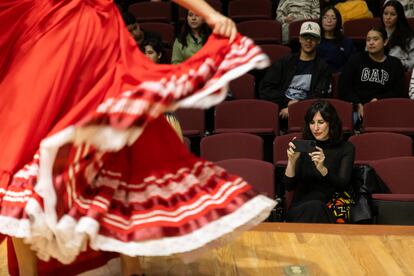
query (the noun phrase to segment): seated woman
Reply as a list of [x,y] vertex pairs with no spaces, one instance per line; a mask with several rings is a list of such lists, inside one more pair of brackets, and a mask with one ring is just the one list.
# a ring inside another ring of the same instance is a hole
[[313,152],[309,153],[295,151],[295,146],[292,140],[289,144],[287,152],[288,160],[286,171],[282,181],[284,186],[287,191],[295,190],[293,201],[287,213],[287,221],[294,222],[331,223],[335,222],[335,218],[332,213],[327,204],[333,196],[335,192],[342,192],[348,190],[352,174],[355,150],[353,145],[349,142],[342,140],[342,123],[334,107],[327,101],[316,101],[308,110],[305,116],[305,124],[302,135],[303,139],[316,141],[316,146]]
[[404,66],[406,70],[411,70],[414,66],[414,34],[412,30],[409,25],[404,13],[404,9],[401,3],[395,0],[391,0],[384,5],[381,19],[382,21],[382,26],[386,29],[388,37],[389,37],[388,41],[389,55],[398,58]]
[[355,108],[354,119],[355,124],[363,118],[363,105],[369,102],[375,101],[380,99],[402,97],[406,95],[404,91],[404,69],[399,59],[385,54],[385,50],[388,40],[386,31],[382,28],[373,27],[367,34],[366,41],[366,46],[367,52],[362,52],[354,55],[347,63],[343,69],[339,79],[339,94],[340,98],[353,103]]
[[188,11],[184,25],[181,33],[175,41],[173,45],[172,58],[172,64],[178,64],[184,61],[199,51],[206,42],[211,32],[211,30],[202,18],[194,13],[193,11]]
[[341,15],[337,9],[332,6],[328,6],[321,12],[321,16],[319,22],[321,29],[321,41],[317,48],[317,53],[331,68],[333,72],[338,72],[342,70],[342,68],[356,50],[351,39],[345,37],[342,31],[342,20]]

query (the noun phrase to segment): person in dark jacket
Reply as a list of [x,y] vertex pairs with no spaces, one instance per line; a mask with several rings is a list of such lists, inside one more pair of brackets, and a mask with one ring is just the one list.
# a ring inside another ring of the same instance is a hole
[[302,134],[302,139],[315,141],[315,147],[311,153],[296,151],[295,138],[288,144],[287,155],[288,161],[285,173],[282,179],[282,183],[287,191],[294,191],[294,197],[287,211],[287,222],[334,223],[338,216],[335,216],[328,206],[328,202],[333,198],[335,193],[342,193],[349,190],[351,186],[352,173],[355,156],[355,149],[352,143],[343,140],[342,133],[342,123],[334,106],[327,101],[321,100],[315,102],[308,109],[304,118],[305,123]]
[[382,28],[374,27],[367,33],[366,42],[367,52],[360,53],[353,56],[344,67],[340,76],[338,85],[339,89],[339,95],[341,99],[353,103],[355,108],[354,119],[354,123],[358,124],[363,119],[363,107],[366,103],[386,98],[395,98],[404,96],[404,69],[399,59],[385,54],[385,47],[388,43],[387,32]]
[[330,96],[331,71],[328,65],[320,58],[316,54],[316,48],[320,40],[320,28],[318,24],[314,22],[304,22],[301,27],[299,40],[301,47],[299,54],[290,54],[280,59],[269,68],[261,83],[259,94],[260,98],[266,100],[271,101],[279,105],[279,116],[283,119],[288,118],[288,106],[298,101],[310,98],[325,98]]
[[324,59],[331,68],[333,72],[340,72],[342,68],[353,54],[357,51],[356,50],[351,39],[347,37],[345,37],[342,31],[342,20],[340,12],[334,6],[327,6],[321,13],[319,23],[321,27],[321,41],[317,48],[317,55]]

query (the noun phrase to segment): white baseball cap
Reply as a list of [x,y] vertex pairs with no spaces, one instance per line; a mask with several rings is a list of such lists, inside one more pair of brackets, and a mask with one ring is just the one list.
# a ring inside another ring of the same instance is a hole
[[320,28],[319,24],[311,21],[307,21],[307,22],[302,23],[300,30],[300,35],[303,35],[308,34],[318,38],[320,38]]

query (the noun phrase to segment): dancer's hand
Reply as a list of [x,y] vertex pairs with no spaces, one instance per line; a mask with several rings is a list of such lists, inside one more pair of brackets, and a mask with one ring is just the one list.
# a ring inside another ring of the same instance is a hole
[[231,43],[235,39],[237,32],[236,23],[235,25],[234,21],[218,12],[215,11],[209,15],[206,19],[206,23],[212,28],[213,32],[213,33],[227,37],[229,37]]

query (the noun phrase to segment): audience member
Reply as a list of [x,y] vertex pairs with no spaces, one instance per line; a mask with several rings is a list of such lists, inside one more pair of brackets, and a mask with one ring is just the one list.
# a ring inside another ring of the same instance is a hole
[[163,60],[164,57],[163,52],[163,46],[161,40],[153,38],[148,38],[150,39],[143,40],[141,44],[139,46],[141,51],[151,60],[155,63],[160,64],[160,63],[164,63]]
[[356,111],[354,121],[363,117],[363,105],[369,102],[384,98],[399,97],[403,96],[404,69],[400,61],[394,57],[385,55],[384,48],[387,43],[387,32],[382,28],[374,27],[367,33],[366,40],[366,46],[367,52],[362,52],[354,55],[344,67],[339,80],[339,93],[341,98],[347,101],[354,103]]
[[309,98],[319,98],[328,97],[330,92],[329,88],[331,79],[331,72],[328,65],[316,54],[316,48],[320,40],[320,28],[318,24],[314,22],[304,22],[301,26],[299,40],[301,47],[299,54],[290,54],[282,58],[273,64],[267,71],[261,83],[259,91],[260,98],[277,103],[280,110],[280,117],[284,119],[288,117],[288,105]]
[[[153,38],[151,38],[143,41],[140,45],[140,49],[149,59],[158,64],[163,63],[163,48],[161,40]],[[175,131],[181,140],[183,141],[183,136],[181,126],[177,118],[173,112],[165,112],[164,115],[168,122]]]
[[181,63],[193,55],[200,50],[207,40],[211,32],[210,29],[202,18],[191,11],[188,11],[184,25],[181,33],[175,41],[173,46],[172,57],[172,63],[175,64]]
[[[402,4],[404,11],[405,15],[407,18],[410,17],[414,17],[414,1],[412,0],[397,0]],[[385,1],[384,5],[388,3],[386,2],[390,1],[389,0]]]
[[136,42],[139,44],[145,39],[153,38],[157,39],[161,39],[160,35],[156,33],[146,31],[142,29],[136,20],[136,19],[132,14],[128,12],[123,12],[122,15],[124,21],[129,31],[132,35]]
[[319,0],[280,0],[276,13],[276,18],[282,25],[282,39],[284,44],[288,43],[289,35],[289,24],[295,21],[310,19],[318,19],[320,12],[320,7]]
[[364,18],[373,18],[373,14],[372,13],[369,9],[367,4],[366,1],[362,0],[347,0],[344,2],[342,2],[335,5],[335,6],[339,11],[341,15],[342,19],[342,23],[345,23],[346,21]]
[[327,206],[328,202],[332,199],[335,193],[342,193],[350,189],[355,151],[354,146],[349,142],[342,140],[342,123],[334,107],[328,101],[317,101],[308,109],[304,119],[305,123],[302,135],[302,138],[306,140],[316,140],[316,145],[311,152],[295,152],[296,148],[294,142],[295,138],[290,143],[287,151],[288,161],[284,176],[282,181],[284,186],[287,191],[295,191],[293,199],[287,213],[287,221],[294,222],[331,223],[336,222],[336,217]]
[[387,48],[391,50],[389,50],[389,55],[396,57],[401,61],[406,70],[411,70],[414,65],[414,34],[412,30],[409,25],[405,16],[403,7],[400,2],[395,0],[391,0],[384,5],[381,20],[382,18],[382,26],[386,29],[388,37],[388,43]]
[[342,31],[342,21],[341,16],[339,12],[336,8],[332,6],[328,6],[321,12],[321,16],[319,22],[321,29],[321,41],[317,48],[317,53],[321,58],[325,60],[327,64],[331,67],[333,72],[337,72],[341,70],[344,65],[349,59],[350,57],[356,50],[351,39],[345,37]]

